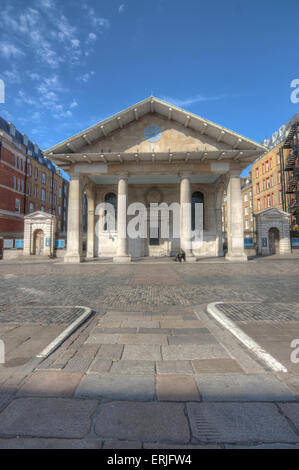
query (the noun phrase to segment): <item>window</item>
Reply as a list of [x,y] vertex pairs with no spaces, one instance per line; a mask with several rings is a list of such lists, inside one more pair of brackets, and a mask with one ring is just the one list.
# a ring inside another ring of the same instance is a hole
[[15,201],[15,212],[20,213],[21,209],[21,203],[20,199],[16,198]]
[[270,195],[267,195],[267,198],[268,208],[272,207],[271,206],[271,199]]
[[[114,209],[115,221],[115,228],[116,230],[117,212],[117,196],[113,193],[107,193],[105,197],[105,202],[106,204],[110,204],[112,205]],[[108,226],[107,222],[106,220],[104,227],[104,231],[107,231],[109,227]],[[104,215],[107,216],[107,211],[105,211]],[[113,226],[109,220],[109,225]]]
[[264,209],[268,208],[267,207],[267,199],[265,195],[264,197]]
[[59,190],[59,198],[63,197],[62,196],[62,189],[60,185]]
[[44,212],[45,210],[44,206],[41,206],[41,211]]
[[256,185],[256,193],[259,194],[260,192],[260,186],[258,182]]
[[42,189],[41,192],[41,200],[44,201],[46,200],[46,193],[44,189]]
[[257,168],[255,169],[256,173],[256,178],[259,178],[259,168]]
[[28,183],[27,188],[27,193],[30,197],[31,195],[31,185],[32,184]]
[[267,159],[266,164],[266,172],[270,171],[269,170],[269,162]]
[[53,203],[55,206],[57,202],[57,198],[55,193],[53,196]]
[[34,184],[33,193],[34,198],[37,198],[37,186],[35,185]]
[[33,213],[34,211],[34,205],[35,204],[31,203],[29,205],[29,213]]
[[248,200],[248,196],[246,193],[244,196],[244,201],[247,202]]
[[29,164],[28,169],[28,173],[31,178],[32,175],[32,166],[33,165]]
[[16,191],[17,187],[17,181],[16,176],[13,176],[13,187]]
[[16,156],[14,156],[14,167],[17,168],[18,166],[18,157]]
[[61,216],[61,206],[58,206],[58,215]]
[[38,169],[36,166],[34,169],[34,178],[37,179],[38,177]]
[[245,216],[248,216],[248,207],[245,207]]
[[254,207],[253,206],[253,202],[254,201],[250,200],[250,208]]
[[257,201],[257,210],[260,211],[261,209],[261,202],[259,198]]
[[42,184],[46,184],[46,174],[43,172],[41,176],[41,180]]
[[268,190],[270,187],[270,178],[267,178],[266,182],[266,186]]
[[281,184],[281,174],[279,171],[278,176],[278,183]]
[[264,175],[265,171],[265,165],[263,162],[262,167],[262,172]]
[[249,222],[247,219],[245,222],[245,227],[248,231],[249,227]]
[[196,214],[195,210],[196,206],[196,204],[201,204],[203,205],[202,210],[203,223],[203,227],[199,227],[202,228],[203,229],[205,224],[204,223],[205,218],[204,215],[204,197],[202,193],[200,192],[195,192],[192,194],[191,209],[191,226],[192,230],[195,230],[195,228],[199,228],[195,226],[199,224],[194,223],[196,222],[195,218]]

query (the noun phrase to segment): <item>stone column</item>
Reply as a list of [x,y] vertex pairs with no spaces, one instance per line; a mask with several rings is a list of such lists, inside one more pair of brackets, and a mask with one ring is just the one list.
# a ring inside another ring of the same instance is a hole
[[119,176],[118,186],[117,221],[117,253],[113,260],[114,262],[119,263],[125,263],[131,261],[131,257],[128,253],[127,225],[127,213],[128,191],[128,178],[127,173]]
[[66,254],[64,258],[64,262],[75,263],[80,263],[82,260],[82,195],[80,177],[79,175],[72,175],[71,177],[69,189],[68,212],[67,244],[67,250]]
[[227,208],[228,218],[227,229],[228,247],[228,251],[225,258],[232,261],[247,261],[247,256],[245,252],[244,245],[243,216],[243,211],[240,176],[239,172],[230,172],[227,190]]
[[94,258],[94,251],[95,229],[95,207],[94,192],[92,191],[88,191],[87,194],[87,204],[88,216],[87,237],[87,258],[89,259]]
[[191,262],[197,261],[192,252],[192,231],[191,222],[192,224],[191,215],[191,183],[190,179],[191,177],[191,173],[184,173],[181,175],[180,190],[181,221],[180,226],[181,230],[180,241],[181,248],[185,251],[186,255],[186,261]]

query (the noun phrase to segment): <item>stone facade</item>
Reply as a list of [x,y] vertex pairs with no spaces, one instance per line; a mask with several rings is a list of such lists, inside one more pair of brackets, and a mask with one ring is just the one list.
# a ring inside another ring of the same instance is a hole
[[[54,215],[39,211],[34,213],[24,217],[25,226],[24,231],[24,244],[23,255],[26,256],[37,254],[44,256],[54,256],[55,244],[56,218]],[[39,231],[40,236],[40,252],[36,254],[36,235]]]
[[[284,211],[274,208],[273,209],[269,209],[259,214],[255,215],[257,232],[257,254],[266,255],[277,252],[281,254],[291,253],[290,234],[290,215]],[[271,247],[270,231],[274,229],[277,234],[277,241],[276,246]]]
[[[152,97],[53,147],[45,152],[48,157],[70,174],[67,252],[65,262],[80,262],[82,258],[82,194],[86,193],[88,211],[87,257],[113,257],[115,262],[127,262],[134,258],[145,256],[171,256],[181,248],[185,250],[187,261],[195,261],[197,257],[223,256],[222,225],[221,209],[224,190],[228,196],[228,259],[242,261],[247,259],[244,249],[243,219],[240,175],[243,169],[265,150],[263,146],[230,131]],[[141,224],[148,220],[150,203],[177,203],[179,207],[179,235],[173,238],[171,231],[165,239],[158,234],[154,240],[149,235],[144,238],[129,238],[126,228],[135,214],[128,212],[128,207],[137,202],[144,204],[146,209],[143,213]],[[202,223],[203,227],[202,241],[192,241],[191,213],[188,209],[195,197],[200,197],[203,205]],[[108,230],[104,223],[105,211],[99,207],[111,193],[117,204],[117,223],[113,230]]]

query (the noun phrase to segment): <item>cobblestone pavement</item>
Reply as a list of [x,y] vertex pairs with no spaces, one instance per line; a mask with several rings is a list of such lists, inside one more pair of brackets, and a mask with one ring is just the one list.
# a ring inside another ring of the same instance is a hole
[[[207,303],[219,301],[226,302],[224,313],[252,336],[257,332],[275,343],[281,324],[292,334],[297,321],[299,296],[298,287],[299,259],[278,259],[274,257],[245,264],[209,263],[192,265],[176,264],[129,265],[89,264],[66,266],[58,264],[0,264],[0,335],[7,327],[5,314],[23,315],[24,327],[35,318],[49,322],[47,328],[56,327],[57,306],[83,305],[95,310],[94,316],[65,341],[62,346],[30,373],[16,367],[15,374],[0,381],[0,448],[32,447],[41,448],[182,448],[299,447],[299,392],[298,371],[294,368],[287,374],[274,374],[205,312]],[[44,317],[39,317],[46,305],[51,306]]]

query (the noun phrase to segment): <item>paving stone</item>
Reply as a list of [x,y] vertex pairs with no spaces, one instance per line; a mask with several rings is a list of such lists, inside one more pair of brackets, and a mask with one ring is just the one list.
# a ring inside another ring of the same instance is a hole
[[195,381],[193,377],[189,375],[158,375],[156,379],[156,386],[157,396],[158,400],[163,401],[199,401],[200,397],[198,389]]
[[150,345],[125,345],[122,357],[122,360],[139,360],[154,361],[162,359],[161,354],[161,346],[157,345]]
[[97,334],[99,333],[100,334],[133,334],[137,332],[137,328],[97,328],[93,331]]
[[99,345],[97,344],[82,344],[77,351],[73,358],[76,359],[76,358],[89,359],[93,359],[97,352],[99,348]]
[[103,445],[103,449],[141,449],[142,447],[142,442],[138,441],[123,441],[111,440],[107,440],[109,441],[105,441]]
[[102,448],[102,441],[98,440],[93,440],[89,439],[85,440],[77,439],[58,439],[28,438],[9,438],[7,439],[0,439],[0,449],[98,449]]
[[193,436],[201,442],[224,443],[255,443],[259,442],[268,443],[280,442],[289,443],[295,443],[299,442],[299,436],[295,434],[285,418],[280,414],[277,408],[274,404],[262,403],[188,403],[187,410]]
[[72,372],[48,370],[39,370],[34,373],[25,383],[20,389],[17,394],[17,396],[35,396],[46,397],[50,396],[57,397],[71,397],[74,393],[83,376],[83,372]]
[[56,437],[73,438],[82,438],[90,431],[91,417],[97,406],[98,402],[94,400],[83,400],[64,398],[20,398],[13,401],[0,415],[0,434],[8,436]]
[[245,371],[241,367],[236,360],[232,359],[203,359],[201,360],[193,360],[192,363],[193,368],[196,374],[205,373],[221,373],[219,374],[228,373],[241,373]]
[[190,436],[188,423],[184,412],[184,408],[182,404],[172,403],[156,403],[158,402],[147,403],[115,402],[111,403],[103,404],[95,421],[95,432],[101,438],[103,435],[107,439],[139,440],[144,442],[163,441],[170,443],[188,443]]
[[146,319],[129,319],[121,322],[121,327],[125,328],[129,327],[129,328],[133,327],[134,328],[159,328],[159,326],[160,326],[158,321],[153,321]]
[[244,445],[243,446],[239,445],[232,445],[226,444],[224,445],[225,449],[249,449],[253,450],[258,449],[299,449],[299,444],[288,444],[280,443],[272,444],[268,443],[270,444],[250,445],[252,446],[246,445],[248,446]]
[[120,360],[121,357],[123,352],[124,346],[119,344],[102,344],[95,358],[97,360],[98,359],[113,360]]
[[194,374],[194,372],[190,361],[185,361],[181,360],[175,361],[168,360],[166,361],[157,361],[156,364],[157,373],[160,374]]
[[175,445],[173,444],[166,444],[157,442],[155,443],[144,443],[143,448],[148,449],[221,449],[221,445],[205,444],[207,445],[186,444]]
[[202,323],[200,321],[196,320],[179,320],[175,319],[177,320],[161,320],[160,323],[161,328],[200,328],[202,327]]
[[119,335],[119,340],[118,340],[120,344],[139,344],[143,345],[148,344],[168,344],[167,337],[166,335],[156,334],[144,334],[136,333],[138,334],[133,334]]
[[116,328],[120,327],[121,323],[121,321],[102,320],[101,320],[97,325],[97,328]]
[[287,403],[285,404],[279,404],[279,406],[283,412],[285,416],[287,416],[294,424],[298,430],[299,433],[299,403]]
[[169,345],[167,346],[162,346],[162,354],[163,360],[187,360],[200,359],[219,358],[223,358],[228,357],[227,352],[219,345]]
[[87,371],[89,367],[92,362],[93,358],[88,358],[90,359],[78,357],[75,357],[70,359],[63,370],[66,371],[80,371],[84,372]]
[[197,335],[210,334],[210,331],[206,328],[175,328],[171,330],[174,335],[181,335],[179,334],[186,335]]
[[147,375],[151,375],[155,374],[155,361],[130,360],[132,361],[126,360],[121,360],[113,363],[111,371],[112,374],[118,374]]
[[94,360],[90,366],[89,370],[86,372],[91,373],[102,373],[109,372],[111,368],[112,364],[112,360],[97,359],[95,360]]
[[78,387],[75,394],[76,397],[107,398],[112,399],[133,400],[153,400],[155,393],[155,375],[116,375],[110,373],[102,375],[90,374],[84,377]]
[[275,377],[269,374],[245,375],[247,374],[213,374],[201,374],[196,376],[196,381],[200,392],[204,401],[208,401],[212,402],[219,401],[244,401],[248,402],[253,401],[261,402],[266,401],[294,401],[295,397],[287,387]]
[[169,327],[168,329],[164,328],[139,328],[138,331],[138,333],[143,334],[155,334],[168,335],[172,333],[172,331]]
[[97,333],[94,331],[93,331],[86,341],[86,344],[92,343],[101,344],[115,344],[119,342],[119,335],[117,334],[105,334]]
[[189,344],[197,344],[201,345],[208,344],[216,344],[218,343],[214,336],[209,334],[205,334],[197,335],[193,334],[187,335],[180,334],[182,335],[178,335],[168,336],[168,340],[169,344],[176,344],[180,345]]

